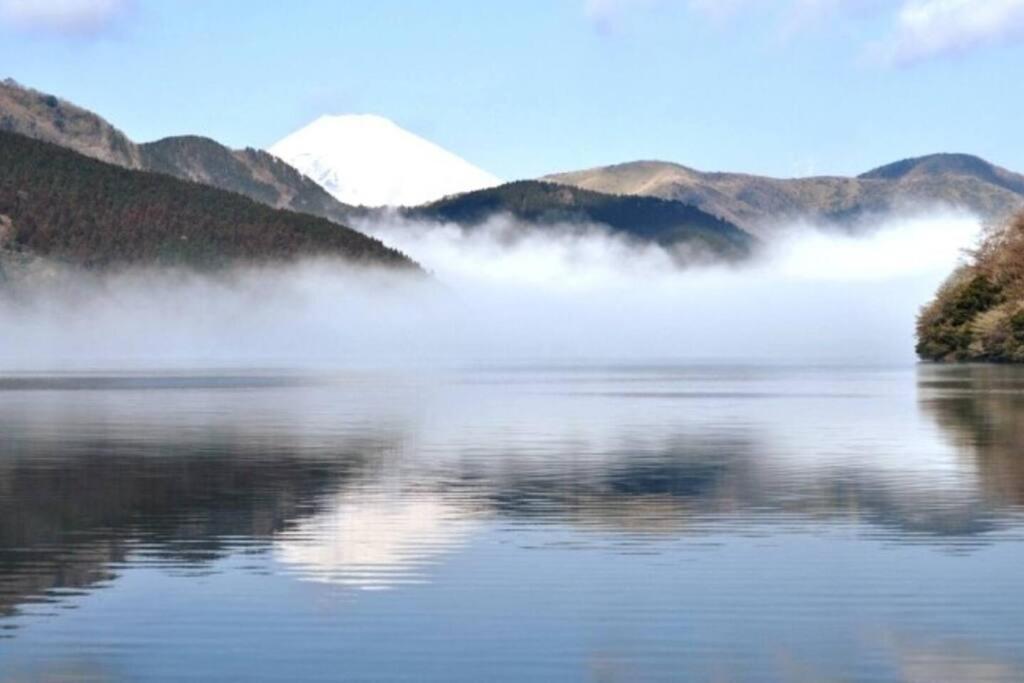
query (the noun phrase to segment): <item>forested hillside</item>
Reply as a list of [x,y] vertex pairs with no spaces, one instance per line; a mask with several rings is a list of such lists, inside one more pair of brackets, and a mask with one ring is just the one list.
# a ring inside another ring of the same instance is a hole
[[496,187],[449,197],[406,212],[412,217],[453,222],[466,226],[478,225],[495,215],[507,215],[532,224],[580,223],[601,225],[616,233],[668,247],[690,247],[716,257],[737,258],[748,255],[757,240],[734,225],[686,204],[652,197],[611,195],[541,181],[519,181]]
[[1020,213],[1003,225],[989,233],[967,263],[955,271],[939,290],[935,299],[922,309],[917,326],[917,351],[920,357],[930,360],[963,361],[1024,362],[1024,213]]
[[239,262],[259,262],[287,260],[303,256],[340,256],[363,263],[415,268],[415,264],[400,253],[367,236],[321,218],[268,207],[240,195],[157,173],[134,171],[96,160],[61,147],[11,133],[0,132],[0,247],[50,257],[92,268],[124,264],[159,264],[211,268]]
[[346,224],[355,210],[332,197],[327,191],[280,159],[264,151],[250,148],[233,150],[209,138],[194,135],[170,137],[143,144],[136,144],[122,132],[97,114],[50,94],[42,93],[8,79],[0,82],[0,131],[13,132],[71,149],[84,155],[134,170],[153,171],[239,193],[275,208],[282,208],[308,213]]

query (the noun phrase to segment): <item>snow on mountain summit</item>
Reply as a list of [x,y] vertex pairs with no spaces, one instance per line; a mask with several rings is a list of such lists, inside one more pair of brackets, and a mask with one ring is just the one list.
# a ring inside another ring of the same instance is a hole
[[405,130],[386,118],[374,115],[339,115],[321,117],[271,146],[268,152],[282,159],[319,184],[339,200],[348,204],[371,206],[408,206],[422,204],[448,195],[490,187],[501,183],[500,179],[480,169],[433,143]]

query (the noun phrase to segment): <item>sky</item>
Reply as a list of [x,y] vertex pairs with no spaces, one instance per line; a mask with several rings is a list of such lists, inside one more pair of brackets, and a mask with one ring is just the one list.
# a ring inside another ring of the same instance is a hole
[[385,116],[506,180],[638,159],[663,159],[706,170],[729,170],[781,176],[858,173],[896,159],[942,151],[970,152],[1012,169],[1024,172],[1024,137],[1020,130],[1024,98],[1024,0],[515,0],[356,1],[314,0],[292,3],[243,0],[0,0],[0,74],[98,112],[140,142],[183,133],[207,135],[234,147],[266,147],[322,114],[371,113]]

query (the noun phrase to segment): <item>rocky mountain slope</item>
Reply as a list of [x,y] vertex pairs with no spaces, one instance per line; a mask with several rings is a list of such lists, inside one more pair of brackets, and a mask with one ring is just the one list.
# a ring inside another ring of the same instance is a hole
[[314,180],[341,201],[349,204],[371,206],[412,206],[439,199],[445,196],[499,185],[500,180],[435,144],[403,129],[388,119],[372,115],[345,115],[321,117],[270,147],[269,151]]
[[8,253],[8,264],[24,263],[26,258],[42,257],[89,268],[139,264],[176,265],[205,269],[240,263],[285,261],[305,256],[337,256],[362,263],[416,269],[415,264],[400,253],[363,234],[318,217],[268,207],[240,195],[157,173],[131,170],[92,158],[62,147],[9,132],[0,132],[0,249]]
[[451,222],[467,227],[477,226],[496,216],[506,215],[532,225],[581,224],[601,226],[614,233],[672,248],[682,255],[732,259],[748,255],[757,242],[752,236],[730,223],[687,204],[650,197],[609,195],[573,187],[538,181],[520,181],[450,197],[404,212],[409,218]]
[[1002,219],[1024,205],[1024,177],[993,165],[977,157],[957,154],[939,154],[901,161],[875,169],[856,177],[816,177],[784,179],[734,173],[709,173],[667,162],[641,161],[547,176],[548,180],[606,193],[660,197],[689,203],[754,233],[764,235],[780,223],[796,219],[848,223],[875,213],[937,205],[961,207],[990,220]]
[[10,79],[0,82],[0,131],[9,131],[65,147],[87,156],[130,169],[158,172],[201,183],[244,195],[269,206],[308,213],[344,223],[351,214],[351,208],[338,201],[316,183],[271,154],[257,149],[232,150],[208,138],[193,136],[170,137],[152,143],[136,144],[123,133],[98,115],[54,96],[23,87]]

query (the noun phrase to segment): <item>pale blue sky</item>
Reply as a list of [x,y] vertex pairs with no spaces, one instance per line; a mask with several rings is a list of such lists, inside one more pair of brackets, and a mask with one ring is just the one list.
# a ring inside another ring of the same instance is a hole
[[643,158],[670,160],[708,170],[739,170],[785,176],[810,173],[855,173],[898,158],[938,151],[965,151],[1024,172],[1024,87],[1024,0],[520,0],[509,2],[466,0],[345,2],[317,0],[290,3],[237,0],[0,0],[0,74],[93,108],[139,141],[187,132],[208,135],[233,146],[267,146],[322,113],[368,112],[384,115],[506,179]]

